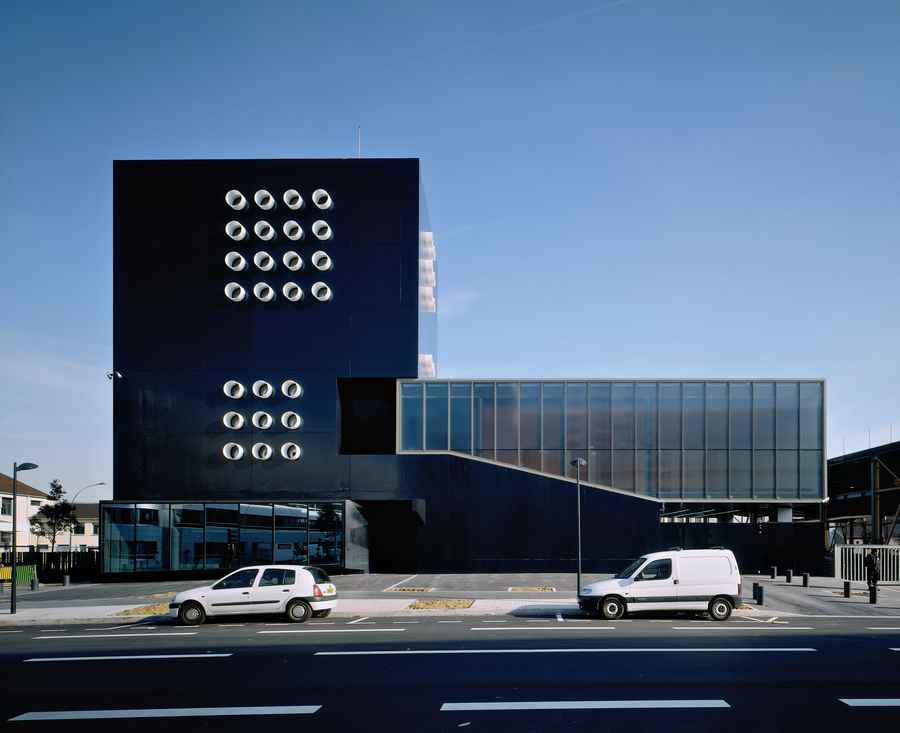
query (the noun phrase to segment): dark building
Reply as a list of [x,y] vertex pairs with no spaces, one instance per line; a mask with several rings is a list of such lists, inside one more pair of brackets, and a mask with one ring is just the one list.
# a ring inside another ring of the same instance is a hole
[[416,160],[338,160],[121,161],[114,164],[114,360],[114,500],[101,507],[105,573],[216,571],[248,562],[297,561],[353,570],[514,570],[571,568],[575,557],[575,482],[571,460],[582,458],[585,566],[598,570],[611,569],[667,541],[665,525],[686,519],[724,524],[736,516],[757,520],[818,518],[824,491],[824,383],[820,380],[437,380],[435,247]]

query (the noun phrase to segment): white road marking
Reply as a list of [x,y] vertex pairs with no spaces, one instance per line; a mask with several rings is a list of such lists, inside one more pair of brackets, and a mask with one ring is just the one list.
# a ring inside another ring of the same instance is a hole
[[359,618],[352,621],[348,622],[348,625],[357,624],[362,622],[371,617],[368,616],[364,616]]
[[181,636],[196,635],[198,632],[158,632],[156,633],[137,633],[127,634],[123,633],[113,634],[102,634],[41,636],[33,637],[34,640],[71,639],[119,638],[148,637]]
[[101,719],[192,717],[270,715],[291,715],[312,714],[321,709],[321,705],[304,705],[302,706],[256,706],[234,707],[180,708],[97,710],[81,710],[59,711],[29,712],[10,719],[12,721]]
[[464,622],[460,620],[459,620],[441,620],[436,623],[451,624],[460,624]]
[[241,627],[247,625],[244,623],[230,623],[226,624],[220,624],[217,626],[221,628],[230,627]]
[[742,631],[747,630],[771,631],[776,630],[782,631],[797,630],[813,630],[813,627],[804,627],[758,626],[731,627],[727,626],[693,627],[691,626],[673,626],[672,629],[677,630],[693,630],[698,631],[717,630],[729,630],[734,631],[736,628]]
[[0,631],[0,634],[6,634],[23,633],[23,631],[21,630],[11,630],[9,631]]
[[869,630],[881,630],[896,631],[900,631],[900,627],[866,627],[868,631]]
[[585,709],[644,709],[691,708],[731,708],[725,700],[696,700],[674,699],[672,700],[598,700],[576,701],[534,701],[512,702],[478,702],[444,703],[440,711],[499,711],[522,710],[562,710]]
[[564,630],[568,631],[575,630],[615,630],[614,626],[579,626],[566,625],[562,626],[528,627],[471,627],[470,631],[510,631],[515,630],[517,631],[526,630],[530,631],[535,630]]
[[556,613],[556,618],[557,622],[561,623],[565,622],[564,621],[562,614],[559,612]]
[[259,631],[258,634],[278,634],[301,633],[337,633],[360,632],[404,632],[406,628],[387,628],[365,629],[352,629],[342,628],[340,629],[331,629],[327,630],[311,629],[272,630],[268,631]]
[[400,586],[412,580],[417,577],[417,574],[408,577],[393,584],[381,590],[386,591],[391,590],[396,587]]
[[843,703],[852,707],[900,707],[900,698],[858,698],[854,699],[838,699]]
[[481,621],[484,623],[508,623],[508,620],[487,620],[485,619]]
[[38,631],[43,633],[47,632],[51,632],[62,633],[67,631],[68,630],[64,628],[60,628],[56,627],[57,628],[41,629]]
[[900,648],[890,648],[889,647],[890,651],[900,652]]
[[112,626],[93,628],[87,628],[83,630],[87,631],[107,631],[123,629],[137,628],[136,625],[130,624],[126,625]]
[[22,661],[27,663],[40,662],[61,662],[84,661],[127,660],[141,660],[201,658],[224,658],[231,657],[233,653],[199,653],[197,654],[160,654],[138,655],[92,656],[67,657],[29,658]]
[[315,656],[425,655],[456,654],[519,654],[542,653],[778,653],[817,652],[816,648],[776,648],[749,647],[733,648],[720,647],[706,648],[595,648],[533,648],[511,649],[471,649],[449,650],[444,649],[396,650],[325,651],[314,652]]
[[420,621],[413,620],[411,621],[394,621],[391,623],[398,624],[418,624],[419,622]]

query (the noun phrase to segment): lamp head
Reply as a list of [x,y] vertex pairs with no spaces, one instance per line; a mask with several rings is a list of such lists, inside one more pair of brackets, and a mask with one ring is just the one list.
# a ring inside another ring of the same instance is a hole
[[16,470],[21,472],[22,471],[32,470],[38,468],[37,464],[30,462],[25,462],[20,464],[16,464]]
[[582,468],[587,466],[587,461],[583,458],[577,458],[570,461],[570,465],[574,467],[582,467]]

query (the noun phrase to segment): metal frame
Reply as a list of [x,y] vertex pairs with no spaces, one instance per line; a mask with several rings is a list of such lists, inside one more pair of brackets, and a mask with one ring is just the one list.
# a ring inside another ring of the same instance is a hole
[[[459,455],[564,480],[572,480],[568,475],[569,448],[568,443],[568,400],[570,384],[585,384],[586,435],[587,485],[662,502],[677,500],[687,503],[718,503],[723,502],[770,503],[779,501],[792,504],[823,503],[827,502],[826,381],[820,378],[774,379],[675,379],[521,378],[473,379],[407,379],[397,379],[396,452],[401,455],[415,453]],[[617,489],[590,481],[590,455],[592,450],[591,387],[595,384],[609,384],[610,483],[614,482],[616,457],[612,388],[614,384],[629,384],[633,386],[631,403],[632,425],[632,489]],[[816,498],[801,498],[800,447],[800,384],[818,384],[821,388],[821,409],[817,417],[821,439],[822,471],[819,482],[820,496]],[[660,396],[662,383],[677,384],[681,418],[680,453],[680,488],[677,496],[659,497],[661,476],[660,453],[661,449]],[[703,385],[703,450],[704,454],[703,497],[685,498],[685,420],[684,387],[686,383]],[[796,406],[794,419],[798,443],[793,450],[797,455],[797,497],[778,497],[778,425],[777,412],[779,384],[796,384]],[[638,384],[654,384],[656,388],[655,407],[656,433],[655,448],[641,449],[656,451],[655,496],[637,493],[638,414]],[[707,387],[711,384],[725,384],[725,497],[709,497],[709,416]],[[756,443],[757,410],[756,397],[758,384],[773,384],[773,480],[771,496],[757,496]],[[562,446],[562,476],[548,471],[544,463],[545,441],[544,418],[544,388],[547,383],[563,385]],[[500,382],[517,384],[517,466],[497,460],[498,440],[497,386]],[[521,427],[521,387],[523,383],[539,384],[539,436],[541,467],[539,471],[522,466]],[[447,450],[427,449],[427,384],[436,382],[447,384]],[[422,450],[403,450],[401,446],[402,384],[421,384]],[[452,406],[451,387],[453,383],[469,384],[471,392],[470,415],[470,454],[450,450]],[[475,455],[475,387],[480,384],[492,384],[493,459]],[[734,448],[732,426],[732,388],[733,383],[749,384],[750,388],[749,449]],[[750,497],[735,497],[731,474],[733,450],[750,450]]]

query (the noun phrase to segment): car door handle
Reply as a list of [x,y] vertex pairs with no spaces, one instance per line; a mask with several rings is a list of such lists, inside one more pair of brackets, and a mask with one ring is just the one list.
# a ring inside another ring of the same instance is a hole
[[290,589],[283,589],[282,593],[290,593]]
[[675,585],[679,584],[679,580],[674,578],[673,583]]
[[241,593],[244,595],[248,595],[251,593],[247,591],[245,591]]

